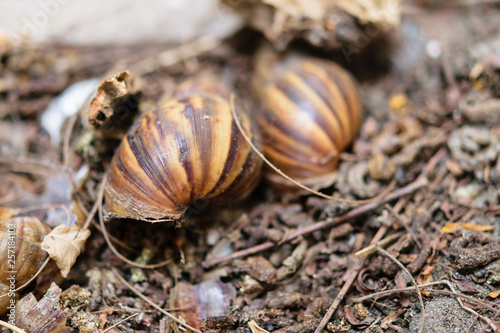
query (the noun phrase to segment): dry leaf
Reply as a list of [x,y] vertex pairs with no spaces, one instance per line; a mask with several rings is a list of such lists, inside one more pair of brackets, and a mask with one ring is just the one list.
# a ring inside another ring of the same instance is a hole
[[[237,0],[220,0],[221,2],[237,11],[247,20],[249,25],[262,32],[275,48],[283,51],[289,43],[297,39],[308,42],[316,47],[321,47],[328,50],[335,49],[349,50],[345,55],[348,59],[350,54],[360,52],[372,40],[400,24],[401,0]],[[367,33],[367,24],[371,24],[369,30],[376,33]],[[360,46],[359,40],[363,40],[363,47]],[[344,34],[344,30],[349,31],[348,35]]]
[[400,9],[401,5],[399,0],[355,0],[357,1],[349,0],[329,0],[330,5],[334,5],[339,7],[348,13],[358,18],[360,22],[364,24],[370,22],[382,25],[395,26],[399,25],[400,19]]
[[287,0],[262,0],[263,3],[270,5],[276,8],[293,17],[299,18],[303,16],[308,17],[312,19],[321,19],[323,16],[327,6],[328,6],[328,1],[318,0],[297,0],[293,1]]
[[[434,281],[433,277],[431,273],[435,268],[432,266],[427,266],[419,275],[417,278],[417,284],[420,284],[418,285],[429,283]],[[432,294],[424,288],[420,291],[422,295],[426,296],[430,296]]]
[[500,294],[500,290],[495,290],[497,291],[494,291],[490,293],[487,295],[486,296],[486,297],[497,298]]
[[257,325],[257,323],[253,320],[252,320],[248,322],[248,325],[252,332],[253,333],[270,333],[270,332],[264,329]]
[[18,214],[19,212],[19,210],[14,208],[6,207],[0,207],[0,220],[2,220],[10,218]]
[[42,249],[48,252],[49,255],[56,263],[61,272],[61,275],[66,278],[71,268],[75,262],[86,240],[90,236],[90,232],[88,229],[84,229],[74,225],[70,226],[64,225],[60,225],[55,228],[47,235],[44,238],[41,244]]
[[15,322],[16,326],[30,333],[52,333],[69,332],[73,331],[66,327],[66,316],[63,310],[60,308],[59,301],[61,290],[54,282],[40,301],[37,302],[36,298],[31,293],[21,299],[16,306],[16,317]]
[[391,324],[400,318],[402,314],[403,314],[408,310],[404,308],[391,313],[384,318],[380,324],[380,327],[384,329],[384,330],[388,329],[390,324]]
[[88,110],[88,121],[90,125],[99,130],[102,135],[106,138],[111,138],[120,139],[128,130],[135,115],[139,110],[139,102],[141,97],[142,85],[136,76],[127,71],[124,71],[106,78],[100,85],[97,92]]
[[322,20],[327,12],[334,7],[338,7],[355,17],[362,23],[366,23],[370,22],[379,24],[383,24],[396,27],[399,23],[399,18],[400,4],[399,0],[307,0],[262,0],[262,2],[275,8],[294,18],[306,17],[313,20]]
[[453,228],[460,227],[461,227],[465,230],[486,231],[488,231],[493,230],[493,226],[489,226],[477,225],[469,223],[448,223],[441,229],[441,233],[454,233]]

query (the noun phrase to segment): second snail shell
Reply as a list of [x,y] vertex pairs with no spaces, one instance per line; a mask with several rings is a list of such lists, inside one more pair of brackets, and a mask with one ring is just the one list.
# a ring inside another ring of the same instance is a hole
[[[258,58],[254,77],[252,81],[254,93],[259,106],[258,122],[262,137],[264,153],[271,163],[292,178],[309,187],[316,189],[326,187],[332,184],[335,178],[335,170],[340,154],[352,141],[359,129],[363,111],[358,87],[353,77],[334,62],[304,56],[292,55],[281,58],[275,54],[263,50]],[[290,182],[270,169],[265,175],[266,180],[274,186],[289,188],[293,186]]]
[[[240,132],[233,119],[228,94],[222,96],[225,90],[214,83],[215,89],[209,89],[204,79],[201,83],[197,81],[182,85],[173,97],[141,117],[132,127],[117,150],[110,166],[105,193],[109,217],[129,218],[147,220],[181,219],[189,207],[197,204],[204,207],[206,202],[221,201],[225,203],[235,202],[247,196],[256,186],[260,178],[262,161],[252,150]],[[250,119],[240,106],[236,105],[236,112],[247,135],[255,142],[256,138]]]
[[[44,237],[50,232],[50,228],[35,217],[14,217],[0,221],[0,295],[8,294],[17,297],[17,293],[12,293],[13,286],[19,288],[33,277],[40,268],[47,256],[47,252],[41,248],[41,243]],[[11,296],[0,298],[0,314],[5,313],[8,307],[11,303]]]

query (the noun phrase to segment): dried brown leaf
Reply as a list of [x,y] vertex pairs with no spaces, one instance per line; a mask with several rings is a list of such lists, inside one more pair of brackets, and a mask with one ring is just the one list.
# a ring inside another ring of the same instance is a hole
[[124,71],[107,78],[101,83],[95,97],[92,101],[88,111],[88,123],[95,128],[100,130],[105,137],[115,138],[120,138],[130,125],[133,117],[138,111],[138,105],[141,95],[142,85],[137,77],[128,71]]
[[59,301],[61,290],[55,283],[53,283],[42,299],[37,302],[35,297],[31,293],[24,297],[17,303],[15,325],[30,333],[48,333],[71,332],[69,328],[66,327],[66,315],[59,305]]
[[88,229],[84,229],[74,225],[70,226],[60,225],[55,228],[47,235],[44,238],[41,244],[42,249],[48,252],[49,256],[54,260],[61,271],[61,275],[66,278],[71,268],[79,255],[86,240],[90,235],[90,231]]
[[497,291],[494,291],[490,293],[487,295],[486,296],[486,297],[497,298],[500,294],[500,290],[495,290]]
[[324,18],[325,14],[334,7],[338,7],[357,18],[363,23],[371,22],[379,24],[384,24],[394,26],[399,25],[399,10],[400,4],[399,0],[308,0],[297,0],[293,1],[287,0],[262,0],[262,2],[275,8],[294,18],[306,17],[313,20],[320,20]]

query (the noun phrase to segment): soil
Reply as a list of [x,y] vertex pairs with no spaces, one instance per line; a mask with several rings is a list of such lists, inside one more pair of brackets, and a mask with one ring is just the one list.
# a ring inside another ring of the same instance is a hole
[[[50,289],[56,300],[49,304],[64,311],[67,331],[98,332],[180,332],[187,329],[150,304],[143,297],[203,332],[313,332],[324,323],[324,332],[491,332],[500,328],[499,310],[500,252],[500,23],[500,7],[496,4],[421,1],[404,4],[401,26],[378,37],[349,58],[340,50],[327,50],[300,40],[288,44],[289,49],[337,60],[360,80],[366,111],[360,133],[352,146],[341,155],[336,183],[321,192],[350,200],[365,200],[386,192],[371,202],[353,206],[314,196],[276,190],[263,182],[245,202],[229,207],[192,206],[182,223],[155,223],[114,219],[105,224],[119,253],[140,265],[168,262],[160,267],[145,269],[124,263],[107,244],[96,214],[90,228],[92,234],[66,279],[58,278],[55,266],[46,268],[39,279],[21,292],[21,298],[32,292],[39,301],[54,280],[62,290]],[[123,122],[124,129],[107,136],[98,134],[88,126],[86,108],[65,122],[59,143],[54,145],[40,120],[46,107],[72,83],[99,76],[100,80],[126,68],[143,83],[132,95],[142,100],[136,106],[139,113],[149,109],[180,81],[203,70],[227,74],[237,81],[235,90],[248,97],[253,56],[264,35],[247,27],[215,48],[187,60],[167,66],[156,66],[150,59],[166,48],[158,45],[99,49],[56,45],[11,47],[0,39],[0,206],[31,207],[29,213],[53,227],[68,220],[58,207],[75,205],[70,217],[82,226],[99,196],[99,186],[113,153],[131,121]],[[425,285],[416,293],[414,284]]]

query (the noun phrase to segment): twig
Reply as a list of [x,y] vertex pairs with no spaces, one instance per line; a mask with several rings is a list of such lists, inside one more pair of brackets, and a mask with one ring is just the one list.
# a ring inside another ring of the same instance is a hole
[[66,216],[68,226],[71,221],[71,216],[70,212],[67,207],[63,204],[42,204],[40,205],[35,205],[26,207],[18,210],[16,215],[19,215],[23,213],[29,212],[46,209],[49,210],[56,209],[60,209],[64,211]]
[[18,333],[26,333],[23,329],[19,328],[4,321],[0,320],[0,326],[6,327],[7,328]]
[[[434,292],[440,294],[455,296],[455,297],[459,303],[463,310],[464,310],[474,315],[476,315],[487,323],[492,327],[493,331],[496,332],[497,328],[492,321],[488,318],[484,316],[477,313],[477,312],[470,308],[464,305],[460,298],[463,298],[474,302],[474,301],[486,307],[487,307],[486,304],[481,302],[477,300],[472,297],[464,297],[466,296],[458,293],[453,289],[452,288],[453,291],[440,290],[432,289],[427,289],[431,292]],[[488,307],[489,309],[495,311],[498,315],[498,310]]]
[[374,244],[368,246],[356,252],[355,255],[361,258],[369,255],[377,251],[376,246],[380,246],[383,247],[387,245],[402,236],[404,234],[401,232],[399,232],[385,238],[381,240]]
[[201,54],[216,48],[222,43],[222,40],[212,35],[206,35],[187,43],[184,43],[180,46],[163,52],[155,56],[147,58],[129,65],[128,67],[135,72],[141,75],[144,75],[155,70],[157,66],[167,67],[186,60],[192,58],[199,56]]
[[[413,285],[412,287],[400,288],[386,290],[370,294],[365,296],[355,297],[351,299],[354,303],[360,303],[373,298],[385,297],[397,293],[409,291],[414,289]],[[446,280],[442,280],[438,281],[435,281],[418,285],[418,288],[421,289],[429,286],[446,284],[453,290],[450,282]],[[469,297],[466,295],[459,295],[464,296]],[[493,311],[497,311],[494,308]]]
[[64,134],[63,143],[63,152],[62,161],[64,166],[67,167],[69,164],[69,158],[70,154],[69,150],[70,146],[70,138],[77,120],[80,115],[80,111],[79,113],[78,111],[70,117]]
[[398,265],[410,278],[414,286],[422,308],[421,312],[422,314],[421,316],[422,318],[419,330],[419,333],[422,333],[424,328],[425,320],[425,310],[424,305],[423,298],[419,290],[418,285],[411,274],[403,264],[388,252],[377,245],[376,247],[378,252],[382,254]]
[[[89,214],[91,214],[94,209],[94,205],[95,206],[97,211],[98,205],[98,201],[96,200],[92,209],[90,213],[87,211],[80,197],[76,197],[75,201],[76,200],[80,206],[79,209],[87,216],[87,220],[84,222],[84,226],[86,226],[89,218]],[[136,253],[138,252],[117,238],[110,234],[107,235],[110,237],[110,240],[131,252]],[[102,233],[102,228],[101,230],[100,224],[93,219],[90,219],[90,222],[96,229]],[[88,228],[90,226],[87,226],[87,230]]]
[[321,333],[338,307],[356,279],[361,268],[363,267],[365,260],[358,258],[351,270],[348,276],[346,281],[337,295],[332,304],[329,308],[327,312],[318,325],[314,333]]
[[407,265],[407,269],[414,274],[420,270],[423,266],[431,254],[432,253],[431,242],[429,235],[422,229],[424,228],[419,228],[420,234],[421,239],[422,237],[422,247],[421,247],[416,259],[411,263]]
[[[454,288],[450,281],[446,280],[439,280],[441,281],[436,281],[419,285],[418,286],[419,289],[424,288],[428,286],[445,284],[453,291],[451,292],[445,290],[429,289],[426,290],[434,293],[455,296],[460,305],[464,310],[469,312],[473,311],[475,316],[476,315],[490,325],[494,331],[497,331],[497,328],[489,318],[480,315],[473,310],[465,306],[460,299],[461,298],[465,299],[471,302],[479,304],[492,311],[498,314],[499,310],[488,304],[488,302],[483,301],[467,295],[457,293]],[[356,303],[359,303],[372,298],[383,297],[396,293],[409,291],[414,289],[414,287],[409,287],[405,288],[393,289],[375,293],[365,296],[353,298],[351,300]]]
[[140,314],[141,313],[137,312],[127,317],[120,321],[109,327],[103,331],[101,332],[104,333],[105,333],[116,327],[124,322],[125,322],[136,316]]
[[390,205],[386,204],[384,207],[388,210],[391,215],[397,220],[399,224],[403,226],[410,235],[419,248],[423,248],[421,243],[417,237],[414,230],[412,230],[408,224]]
[[181,325],[189,329],[194,332],[198,333],[202,332],[192,327],[186,323],[180,320],[176,317],[166,311],[156,304],[150,299],[144,295],[136,289],[123,278],[113,266],[112,270],[116,277],[126,286],[137,295],[146,302],[156,309],[176,322]]
[[94,204],[91,210],[87,215],[87,217],[85,223],[84,223],[82,228],[87,229],[92,221],[99,207],[99,203],[102,198],[97,198],[96,202],[94,202]]
[[170,263],[173,260],[169,259],[164,261],[157,264],[150,264],[146,265],[137,263],[130,260],[118,252],[119,251],[115,248],[110,239],[104,224],[102,204],[104,194],[104,190],[106,183],[106,179],[107,175],[105,174],[100,186],[99,192],[97,200],[99,204],[98,203],[99,218],[100,224],[102,231],[102,233],[108,246],[115,255],[123,261],[132,266],[147,269],[152,269],[164,266]]
[[[367,213],[386,203],[412,193],[417,190],[428,184],[426,177],[420,177],[412,183],[406,186],[396,190],[378,201],[372,202],[355,208],[340,217],[333,217],[306,227],[300,228],[291,233],[282,240],[282,242],[288,242],[298,237],[306,235],[319,230],[326,229],[358,217]],[[244,250],[233,252],[232,254],[222,257],[204,261],[201,265],[205,268],[208,268],[223,262],[264,251],[275,246],[276,244],[272,242],[266,242]]]
[[[364,265],[366,258],[358,258],[358,259],[346,280],[346,281],[334,301],[321,321],[315,331],[315,333],[321,333],[325,327],[347,293],[356,279],[361,269]],[[374,237],[370,243],[373,244],[377,244],[382,238],[388,230],[388,226],[383,225],[379,229]]]

